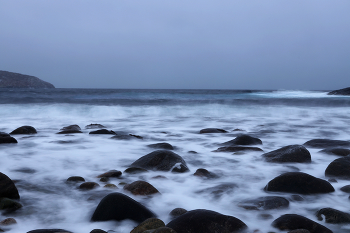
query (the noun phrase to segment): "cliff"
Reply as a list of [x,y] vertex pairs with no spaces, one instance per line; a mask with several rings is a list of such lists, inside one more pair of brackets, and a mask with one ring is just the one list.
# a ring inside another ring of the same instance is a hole
[[5,71],[0,71],[0,88],[55,88],[53,84],[44,81],[36,77],[22,74]]

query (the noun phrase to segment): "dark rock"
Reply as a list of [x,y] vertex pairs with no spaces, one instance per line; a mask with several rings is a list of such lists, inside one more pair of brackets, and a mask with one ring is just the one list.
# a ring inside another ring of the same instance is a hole
[[129,167],[131,168],[127,168],[124,172],[124,173],[133,174],[137,174],[141,173],[148,172],[146,169],[134,167]]
[[79,187],[79,189],[84,190],[89,190],[94,189],[100,186],[98,183],[94,182],[86,182],[82,183]]
[[99,204],[93,214],[91,221],[104,221],[115,220],[119,221],[127,219],[133,220],[139,223],[144,221],[149,218],[156,217],[152,212],[141,204],[127,196],[123,194],[119,193],[112,193],[104,197]]
[[112,177],[117,178],[121,176],[122,174],[122,172],[117,170],[111,170],[109,171],[104,173],[97,176],[97,178],[108,177],[108,178]]
[[350,147],[350,141],[337,140],[323,139],[312,139],[314,140],[310,140],[303,144],[304,145],[308,147],[317,148],[324,148],[341,147]]
[[103,182],[108,182],[109,180],[109,178],[107,177],[104,177],[100,178],[100,181]]
[[100,229],[95,229],[90,232],[91,233],[109,233]]
[[159,193],[159,191],[153,186],[147,182],[145,181],[135,181],[134,183],[128,184],[123,187],[123,189],[129,191],[133,194],[136,195],[149,195],[157,193]]
[[17,221],[13,218],[7,218],[3,220],[0,222],[0,225],[5,226],[16,224],[17,224]]
[[[153,233],[178,233],[172,229],[168,227],[161,227],[152,232]],[[145,231],[144,233],[146,233]]]
[[341,156],[345,156],[350,155],[350,151],[349,149],[341,148],[330,148],[322,150],[319,152],[331,155]]
[[346,193],[350,193],[350,185],[345,185],[347,186],[343,186],[342,188],[339,189],[342,191]]
[[332,231],[325,227],[305,217],[299,215],[293,214],[285,214],[273,221],[272,226],[277,228],[281,230],[290,230],[305,229],[309,231],[311,232],[309,233],[333,233]]
[[81,131],[77,130],[64,130],[57,133],[58,134],[69,134],[82,133]]
[[36,170],[31,168],[23,167],[21,168],[19,168],[12,171],[19,172],[28,174],[32,174],[36,173]]
[[113,131],[115,134],[115,136],[111,137],[111,139],[124,140],[139,139],[144,139],[140,136],[131,134],[121,131]]
[[60,229],[36,229],[38,230],[33,230],[26,233],[73,233],[71,232],[66,230]]
[[180,208],[176,208],[172,210],[169,214],[172,219],[176,218],[188,212],[186,209]]
[[65,181],[70,182],[85,182],[85,179],[83,177],[79,176],[74,176],[70,177]]
[[106,127],[100,124],[91,124],[86,126],[85,125],[85,129],[97,129],[106,128]]
[[[167,150],[159,150],[152,152],[140,158],[134,162],[129,166],[134,167],[142,168],[147,170],[168,171],[172,170],[173,171],[185,172],[189,171],[185,161],[184,161],[182,157],[171,151]],[[177,168],[173,166],[178,165]]]
[[12,131],[10,134],[36,134],[37,132],[35,128],[31,126],[22,126]]
[[166,177],[161,175],[157,175],[157,176],[152,177],[152,179],[169,179],[167,178]]
[[228,146],[226,147],[221,147],[216,150],[212,151],[215,152],[237,152],[252,151],[256,151],[263,152],[263,150],[257,147],[252,147],[236,146]]
[[115,134],[115,132],[111,130],[104,129],[100,129],[98,130],[89,132],[89,134]]
[[14,211],[23,207],[20,203],[15,201],[8,198],[0,198],[0,210],[5,210],[5,209],[9,211]]
[[295,230],[290,231],[287,233],[309,233],[311,232],[305,229],[297,229]]
[[259,214],[258,217],[259,219],[268,220],[266,219],[271,219],[274,217],[270,214],[269,214],[261,213],[263,214]]
[[165,227],[165,225],[163,221],[157,218],[150,218],[148,219],[147,219],[141,223],[130,232],[131,233],[142,233],[147,230],[160,228],[161,227]]
[[16,73],[5,71],[0,71],[0,87],[3,88],[55,88],[53,84],[44,81],[38,78],[33,76]]
[[60,129],[60,131],[69,130],[74,130],[79,131],[82,129],[78,126],[80,125],[75,124],[73,125],[66,126]]
[[7,176],[4,174],[0,172],[0,198],[7,197],[5,198],[15,199],[19,199],[20,197],[17,189],[15,185],[11,179]]
[[328,166],[325,171],[325,175],[328,177],[343,179],[350,179],[350,157],[341,157],[331,162]]
[[287,172],[275,178],[268,183],[264,189],[266,191],[283,192],[303,194],[317,194],[334,192],[335,191],[332,185],[328,182],[324,180],[317,178],[305,173],[299,172]]
[[224,183],[217,185],[213,187],[203,189],[196,192],[197,193],[201,194],[203,193],[207,193],[214,196],[215,198],[219,198],[220,197],[225,193],[229,194],[233,192],[238,186],[234,183]]
[[188,153],[193,154],[198,154],[198,152],[194,151],[188,151]]
[[221,144],[221,145],[226,146],[244,145],[261,145],[262,143],[262,141],[258,138],[253,137],[245,134],[243,134],[236,137],[236,138],[227,142]]
[[118,187],[114,184],[107,184],[103,186],[106,188],[114,189],[118,189]]
[[295,194],[293,195],[291,195],[290,200],[295,201],[299,201],[297,202],[301,201],[304,201],[304,198],[302,196]]
[[286,199],[282,197],[274,196],[264,196],[266,197],[261,197],[254,199],[246,200],[239,203],[238,202],[238,206],[248,210],[263,210],[278,209],[287,208],[289,205],[289,201]]
[[8,134],[3,132],[0,132],[0,144],[9,143],[18,143],[16,139],[12,137]]
[[200,168],[192,175],[204,178],[212,179],[214,178],[218,178],[218,176],[217,175],[213,173],[208,171],[208,170],[201,168]]
[[158,149],[172,150],[174,149],[172,145],[168,143],[157,143],[155,144],[154,144],[146,145],[151,148]]
[[138,139],[143,139],[143,137],[138,135],[130,134],[129,135]]
[[335,179],[333,178],[331,178],[327,180],[330,182],[337,183],[339,182]]
[[200,130],[199,134],[200,132],[200,134],[213,133],[227,133],[227,131],[222,129],[212,128],[208,128]]
[[291,162],[300,163],[310,163],[311,161],[311,155],[309,151],[303,146],[299,145],[289,145],[273,151],[266,153],[262,155],[265,159],[268,162],[272,162],[287,163]]
[[166,226],[174,230],[179,233],[185,232],[196,233],[204,233],[202,232],[211,233],[217,233],[215,232],[226,233],[237,232],[243,230],[247,228],[246,224],[237,218],[230,216],[225,215],[209,210],[200,209],[196,210],[192,210],[176,218],[167,224]]
[[316,213],[316,217],[321,221],[323,220],[322,214],[323,216],[324,214],[326,223],[331,223],[335,224],[342,223],[350,223],[350,214],[344,212],[331,208],[323,208]]
[[342,89],[332,91],[326,94],[329,95],[350,95],[350,87]]

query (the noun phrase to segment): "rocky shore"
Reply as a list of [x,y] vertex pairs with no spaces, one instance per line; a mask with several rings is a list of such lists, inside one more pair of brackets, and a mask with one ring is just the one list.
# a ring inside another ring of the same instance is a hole
[[38,78],[33,76],[16,73],[5,71],[0,71],[0,88],[55,88],[53,84],[44,81]]

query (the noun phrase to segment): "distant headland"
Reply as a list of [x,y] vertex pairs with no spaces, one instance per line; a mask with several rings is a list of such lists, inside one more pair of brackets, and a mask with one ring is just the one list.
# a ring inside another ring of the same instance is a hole
[[0,88],[55,88],[53,84],[44,81],[34,76],[26,75],[5,71],[0,71]]
[[348,87],[343,89],[337,90],[335,90],[328,93],[328,95],[350,95],[350,87]]

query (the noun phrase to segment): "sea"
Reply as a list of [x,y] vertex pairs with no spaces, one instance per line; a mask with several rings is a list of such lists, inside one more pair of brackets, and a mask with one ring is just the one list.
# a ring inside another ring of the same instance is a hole
[[[325,226],[336,233],[350,232],[350,224],[329,224],[314,215],[319,209],[329,207],[350,213],[349,194],[339,190],[342,186],[349,185],[350,181],[342,180],[332,184],[336,191],[328,194],[301,195],[305,201],[293,201],[290,193],[265,192],[264,188],[270,180],[285,172],[298,171],[326,180],[325,169],[337,156],[320,153],[320,149],[309,148],[312,163],[269,163],[262,158],[262,154],[288,145],[303,144],[308,140],[322,138],[344,140],[350,140],[350,96],[329,96],[326,91],[271,90],[195,90],[88,89],[0,89],[0,132],[9,133],[20,126],[29,125],[37,129],[37,135],[12,135],[18,140],[18,144],[0,144],[0,171],[13,180],[19,192],[22,208],[14,212],[1,211],[0,221],[7,218],[15,218],[17,224],[0,227],[8,232],[21,233],[37,229],[63,229],[76,233],[87,233],[94,229],[100,229],[111,232],[129,233],[138,224],[130,220],[121,221],[91,222],[91,216],[101,199],[109,193],[120,192],[143,204],[167,224],[171,220],[169,213],[175,208],[183,208],[187,210],[205,209],[240,218],[249,228],[250,233],[282,232],[272,226],[273,220],[284,214],[296,214],[304,216]],[[154,171],[131,175],[124,173],[119,178],[111,179],[107,182],[116,185],[116,189],[106,188],[97,176],[112,169],[123,171],[135,160],[155,150],[146,145],[167,142],[174,146],[173,151],[185,160],[191,172],[177,173]],[[248,134],[261,139],[264,144],[258,145],[264,152],[251,151],[246,153],[214,152],[223,143],[241,134]],[[237,206],[241,201],[266,196],[277,196],[290,200],[289,208],[273,210],[247,210]],[[147,181],[161,193],[151,196],[136,196],[123,189],[123,183],[130,183],[139,180]],[[109,130],[125,132],[143,137],[129,140],[111,139],[111,135],[88,135],[92,129],[84,128],[90,124],[102,124]],[[94,190],[83,191],[65,181],[72,176],[82,176],[87,181],[96,182],[101,185]],[[199,191],[225,183],[234,183],[237,187],[218,196]],[[62,127],[78,124],[83,134],[57,134]],[[205,179],[193,175],[200,167],[218,175],[216,179]],[[213,128],[225,129],[228,133],[200,134],[200,129]],[[165,178],[155,179],[159,174]]]

